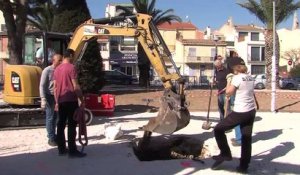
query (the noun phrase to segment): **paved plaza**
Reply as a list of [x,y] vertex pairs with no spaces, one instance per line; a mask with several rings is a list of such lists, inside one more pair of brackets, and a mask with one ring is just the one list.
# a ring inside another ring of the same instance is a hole
[[[234,147],[230,145],[234,159],[230,162],[226,162],[221,166],[222,170],[212,171],[209,167],[214,163],[211,158],[204,159],[205,164],[195,161],[182,159],[174,160],[143,162],[139,161],[135,156],[130,145],[132,139],[142,136],[143,132],[138,130],[138,127],[143,125],[148,121],[149,117],[153,117],[157,113],[116,113],[114,117],[108,118],[95,118],[92,125],[88,127],[89,145],[84,149],[88,156],[81,159],[70,159],[67,157],[58,157],[56,148],[48,147],[45,127],[27,129],[11,130],[0,130],[0,164],[1,174],[6,175],[55,175],[59,174],[68,175],[96,174],[111,175],[163,175],[210,174],[235,174],[234,170],[238,163],[240,155],[240,147]],[[300,174],[300,164],[298,155],[300,155],[300,141],[298,136],[300,132],[299,126],[300,120],[299,113],[278,113],[258,112],[254,126],[253,137],[253,144],[252,161],[249,170],[250,174]],[[192,112],[192,118],[190,124],[185,128],[175,133],[177,135],[185,135],[199,139],[205,140],[205,145],[208,145],[210,155],[219,154],[212,130],[206,131],[201,129],[201,125],[205,120],[206,112]],[[104,138],[104,124],[112,122],[121,123],[124,134],[120,139],[114,141],[110,141]],[[211,113],[213,123],[218,121],[218,113],[215,112]],[[234,137],[234,131],[227,134],[229,140]]]

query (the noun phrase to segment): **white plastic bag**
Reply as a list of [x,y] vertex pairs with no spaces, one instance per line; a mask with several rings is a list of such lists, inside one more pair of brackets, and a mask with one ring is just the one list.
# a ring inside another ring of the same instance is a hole
[[115,140],[119,138],[123,135],[123,131],[121,129],[121,124],[109,123],[108,123],[104,125],[104,130],[105,128],[104,134],[105,138],[109,140]]

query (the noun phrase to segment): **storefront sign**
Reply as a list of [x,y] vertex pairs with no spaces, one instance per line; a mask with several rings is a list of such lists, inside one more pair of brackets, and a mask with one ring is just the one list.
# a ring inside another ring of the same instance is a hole
[[138,56],[137,53],[127,53],[117,52],[115,53],[111,53],[110,56],[110,61],[112,62],[116,62],[120,64],[122,63],[135,64],[137,63]]

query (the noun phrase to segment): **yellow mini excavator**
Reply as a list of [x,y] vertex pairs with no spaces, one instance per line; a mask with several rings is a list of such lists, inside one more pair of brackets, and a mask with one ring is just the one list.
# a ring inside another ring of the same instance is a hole
[[[26,112],[31,114],[40,110],[39,108],[34,108],[35,105],[39,105],[39,81],[42,69],[42,67],[49,65],[47,55],[49,44],[50,42],[52,48],[58,53],[63,53],[64,49],[69,48],[75,50],[75,60],[80,60],[84,53],[89,41],[97,39],[106,36],[119,36],[136,37],[146,53],[153,68],[162,80],[165,89],[161,101],[161,106],[158,113],[158,116],[149,120],[148,124],[142,127],[146,134],[154,132],[164,134],[170,134],[187,126],[190,120],[190,116],[186,102],[184,88],[184,80],[172,59],[171,54],[157,28],[153,23],[151,16],[144,14],[137,14],[133,16],[96,19],[90,19],[79,26],[74,32],[69,42],[70,35],[66,34],[52,33],[43,33],[43,32],[27,34],[24,38],[24,56],[23,61],[24,65],[11,65],[6,68],[5,73],[4,100],[9,108],[1,108],[0,111],[9,110],[16,115],[15,117],[20,118]],[[42,63],[36,61],[35,54],[39,46],[44,49],[44,57]],[[107,25],[116,22],[122,22],[131,20],[136,20],[137,24],[131,24],[119,26]],[[175,71],[171,74],[166,67],[166,62],[172,63],[173,67]],[[18,110],[22,112],[15,112]]]

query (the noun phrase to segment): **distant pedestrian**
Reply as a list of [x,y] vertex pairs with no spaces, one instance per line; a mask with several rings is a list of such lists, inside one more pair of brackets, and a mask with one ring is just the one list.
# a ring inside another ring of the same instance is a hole
[[51,146],[57,146],[56,141],[56,129],[57,117],[57,113],[54,109],[55,105],[54,93],[53,78],[54,69],[60,64],[62,60],[62,56],[58,54],[56,54],[52,56],[52,65],[49,66],[44,69],[41,76],[40,84],[39,88],[41,100],[41,109],[45,109],[46,115],[46,127],[48,140],[48,144]]
[[[67,49],[64,54],[63,63],[55,69],[54,74],[55,97],[56,101],[56,108],[58,108],[59,113],[59,117],[57,127],[57,139],[58,149],[59,155],[64,155],[68,152],[70,157],[83,157],[87,155],[78,151],[76,145],[75,141],[76,135],[76,126],[77,124],[73,117],[75,111],[78,107],[78,100],[79,100],[81,107],[85,108],[84,107],[83,95],[77,80],[77,73],[75,67],[72,63],[73,61],[74,51],[70,49]],[[69,150],[67,150],[65,137],[64,130],[66,125],[66,121],[68,121],[68,146]]]
[[244,62],[241,58],[237,58],[239,59],[234,61],[237,63],[233,66],[234,74],[235,74],[232,79],[231,85],[226,88],[226,96],[230,96],[235,93],[236,94],[233,111],[228,115],[225,119],[218,123],[214,129],[215,136],[218,146],[220,150],[220,154],[216,156],[212,156],[215,161],[212,167],[213,170],[217,170],[223,161],[228,161],[232,160],[231,150],[230,150],[225,133],[225,131],[229,130],[233,128],[238,125],[240,125],[242,134],[242,142],[240,163],[238,167],[237,166],[237,171],[243,173],[247,172],[251,158],[252,142],[252,130],[255,116],[256,112],[255,108],[254,85],[254,80],[251,76],[247,74],[247,68]]

